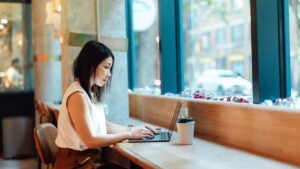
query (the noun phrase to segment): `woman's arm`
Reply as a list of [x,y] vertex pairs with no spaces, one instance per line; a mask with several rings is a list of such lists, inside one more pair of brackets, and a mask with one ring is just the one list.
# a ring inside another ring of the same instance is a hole
[[129,131],[127,126],[124,126],[113,123],[106,120],[106,123],[107,133],[110,134],[124,132]]
[[144,137],[153,137],[153,133],[149,130],[145,128],[138,128],[134,130],[128,131],[126,127],[117,125],[112,125],[112,128],[108,127],[108,134],[99,134],[93,133],[93,127],[90,122],[91,120],[88,103],[86,97],[83,93],[79,92],[75,92],[74,94],[70,95],[67,101],[67,110],[76,130],[80,137],[87,146],[89,148],[105,147],[106,146],[117,143],[130,138],[134,138],[136,139]]

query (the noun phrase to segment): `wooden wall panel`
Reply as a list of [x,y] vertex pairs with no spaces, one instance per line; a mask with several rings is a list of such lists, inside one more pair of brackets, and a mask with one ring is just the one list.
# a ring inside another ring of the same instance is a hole
[[161,126],[162,127],[168,128],[171,120],[172,118],[172,114],[174,111],[177,103],[177,99],[170,97],[153,96],[149,95],[134,95],[129,94],[129,100],[130,116],[146,122]]
[[190,115],[196,119],[195,135],[220,143],[240,148],[266,156],[295,164],[300,165],[299,159],[300,155],[300,113],[285,109],[265,107],[257,105],[223,103],[199,101],[189,101],[188,104]]

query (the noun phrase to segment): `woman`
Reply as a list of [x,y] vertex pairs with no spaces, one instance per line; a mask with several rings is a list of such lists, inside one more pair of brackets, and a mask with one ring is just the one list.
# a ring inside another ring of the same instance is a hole
[[81,168],[92,168],[96,165],[95,160],[100,158],[95,156],[100,154],[99,150],[103,147],[120,142],[127,139],[137,139],[145,137],[152,137],[158,131],[147,125],[129,128],[109,122],[105,118],[104,111],[101,103],[102,103],[104,93],[108,88],[110,84],[113,69],[114,57],[110,49],[100,42],[94,41],[89,41],[84,46],[78,56],[75,60],[73,66],[73,70],[75,81],[69,86],[64,95],[58,120],[58,135],[56,139],[56,143],[59,148],[59,152],[57,156],[54,168],[56,169]]

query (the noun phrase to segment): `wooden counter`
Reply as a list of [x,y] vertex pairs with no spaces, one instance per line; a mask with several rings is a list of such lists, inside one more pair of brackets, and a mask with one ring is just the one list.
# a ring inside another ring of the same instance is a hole
[[[242,151],[205,140],[197,138],[194,138],[192,145],[179,145],[177,132],[174,132],[170,142],[129,143],[125,141],[112,146],[111,148],[142,168],[149,169],[160,169],[158,168],[167,169],[255,169],[296,169],[298,167],[260,156]],[[137,124],[135,119],[132,123]]]

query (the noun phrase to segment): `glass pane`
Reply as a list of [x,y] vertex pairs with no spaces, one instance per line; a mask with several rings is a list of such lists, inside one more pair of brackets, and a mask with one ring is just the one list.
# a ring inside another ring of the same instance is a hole
[[200,91],[207,95],[212,95],[216,97],[231,96],[252,97],[252,86],[251,39],[250,16],[250,0],[220,0],[216,1],[206,0],[183,0],[183,20],[185,52],[184,54],[185,60],[185,84],[186,90]]
[[5,3],[0,3],[0,61],[1,59],[0,66],[0,91],[15,90],[23,90],[25,85],[24,83],[25,79],[24,75],[25,69],[29,66],[25,64],[28,56],[26,56],[26,42],[25,33],[23,16],[24,12],[24,4],[20,3],[7,3],[3,2]]
[[158,7],[158,0],[133,0],[133,19],[135,42],[135,57],[136,63],[135,67],[136,73],[136,87],[134,90],[138,92],[148,93],[155,94],[160,94],[160,61],[159,44]]
[[297,0],[290,0],[289,3],[290,3],[289,7],[290,25],[290,55],[291,75],[291,87],[292,85],[291,91],[292,97],[294,97],[299,96],[300,90],[300,86],[299,88],[300,82],[300,75],[299,77],[300,67],[300,40],[300,2]]

